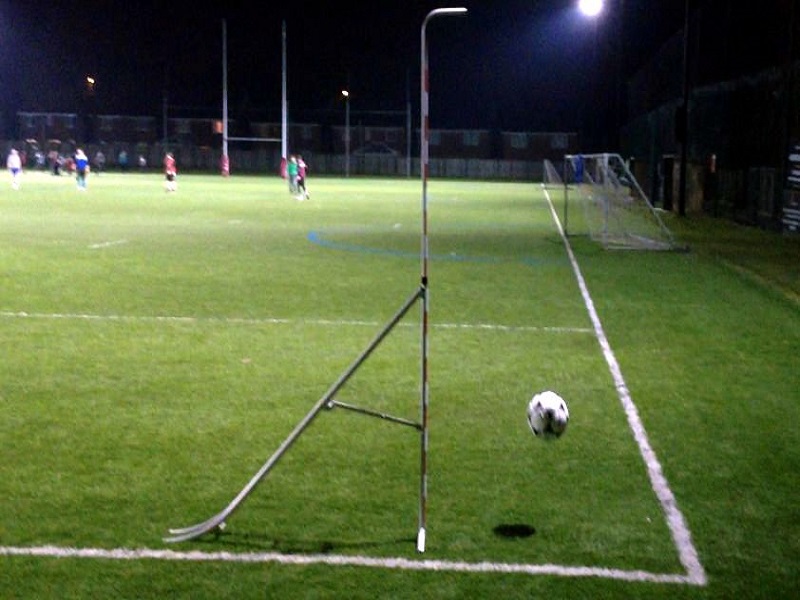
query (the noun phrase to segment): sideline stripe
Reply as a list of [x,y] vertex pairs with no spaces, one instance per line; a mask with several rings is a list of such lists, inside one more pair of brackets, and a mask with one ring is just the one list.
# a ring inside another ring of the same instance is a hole
[[275,563],[287,565],[299,565],[322,564],[332,566],[353,566],[415,571],[459,572],[493,574],[551,575],[565,577],[591,577],[629,581],[697,585],[701,584],[684,575],[652,573],[638,570],[631,571],[596,567],[574,567],[549,564],[540,565],[515,563],[469,562],[437,560],[413,560],[402,558],[381,558],[362,556],[308,554],[252,553],[208,552],[197,551],[179,552],[168,550],[138,549],[124,549],[66,548],[54,546],[26,547],[0,547],[0,556],[13,556],[123,560],[142,560],[146,559],[170,561],[201,562]]
[[[290,324],[336,326],[353,326],[376,327],[382,325],[378,322],[354,320],[263,318],[232,318],[176,316],[145,316],[103,315],[72,313],[31,313],[24,311],[0,311],[0,318],[24,318],[37,319],[138,322],[209,323],[245,324],[257,325],[274,324]],[[432,324],[432,328],[517,332],[581,333],[593,333],[591,328],[556,327],[540,326],[521,326],[481,323],[443,323]],[[418,324],[405,322],[398,325],[407,326],[418,326]]]
[[614,381],[617,392],[643,459],[646,465],[651,484],[666,516],[668,526],[679,554],[679,558],[685,569],[691,582],[698,585],[707,585],[707,577],[691,538],[691,534],[670,488],[659,461],[650,443],[645,429],[609,342],[568,239],[565,234],[547,189],[542,186],[552,215],[564,244],[599,343]]

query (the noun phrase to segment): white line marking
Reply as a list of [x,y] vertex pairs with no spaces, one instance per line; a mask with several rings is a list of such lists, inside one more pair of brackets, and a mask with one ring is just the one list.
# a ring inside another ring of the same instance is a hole
[[127,244],[128,242],[125,238],[120,240],[110,241],[106,242],[90,244],[88,247],[91,249],[101,249],[114,246],[119,245]]
[[[36,319],[139,322],[210,323],[245,324],[256,325],[291,324],[333,326],[376,327],[382,324],[371,321],[351,320],[264,318],[208,317],[174,316],[101,315],[76,313],[32,313],[24,311],[0,311],[0,318],[25,318]],[[441,323],[432,324],[432,328],[518,332],[577,333],[583,334],[594,332],[591,328],[556,327],[540,326],[521,326],[481,323],[472,324],[464,323]],[[416,324],[405,322],[401,326],[417,326]]]
[[635,439],[647,468],[647,472],[653,489],[667,518],[667,522],[682,563],[692,583],[699,585],[706,585],[707,577],[691,538],[691,534],[683,516],[677,505],[676,499],[670,488],[659,461],[649,441],[647,434],[623,377],[620,367],[612,350],[568,239],[565,234],[547,190],[543,188],[550,210],[566,249],[597,338],[613,378],[616,389]]
[[[352,566],[421,571],[547,575],[567,577],[590,577],[640,582],[683,584],[702,586],[707,585],[707,578],[691,540],[691,536],[649,441],[607,339],[576,260],[548,194],[545,190],[550,209],[565,245],[597,337],[599,341],[644,460],[655,492],[661,503],[687,575],[654,573],[638,570],[631,571],[596,567],[483,562],[474,563],[454,561],[333,555],[306,555],[271,553],[244,553],[126,549],[63,548],[55,546],[28,547],[0,547],[0,556],[19,556],[127,560],[218,561],[223,562],[266,563],[270,562],[292,565],[323,564],[333,566]],[[215,322],[266,324],[287,324],[295,322],[328,325],[377,326],[374,322],[313,320],[208,318],[180,317],[134,317],[79,314],[33,314],[22,312],[0,311],[0,316],[8,318],[34,318],[136,321]],[[440,324],[441,328],[456,328],[513,331],[592,332],[581,328],[539,327],[523,327],[483,324]]]
[[523,564],[517,563],[472,562],[437,560],[414,560],[402,558],[379,558],[375,557],[319,554],[284,554],[272,552],[258,553],[207,552],[197,551],[178,552],[169,550],[135,549],[66,548],[54,546],[34,547],[0,547],[0,556],[27,556],[32,557],[130,560],[153,560],[199,562],[276,563],[287,565],[302,565],[321,564],[331,566],[351,566],[413,571],[458,572],[492,574],[552,575],[566,577],[591,577],[629,581],[697,585],[703,585],[684,575],[654,573],[637,570],[626,570],[595,567]]

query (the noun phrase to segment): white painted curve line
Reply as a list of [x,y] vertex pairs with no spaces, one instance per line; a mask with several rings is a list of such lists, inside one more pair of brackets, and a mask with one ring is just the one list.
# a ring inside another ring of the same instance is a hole
[[512,332],[516,331],[525,332],[540,332],[563,333],[591,333],[594,331],[589,328],[565,327],[541,326],[513,326],[497,324],[457,324],[443,323],[437,324],[433,323],[430,327],[442,329],[466,329],[496,331],[505,331]]
[[332,566],[349,566],[411,571],[455,572],[481,574],[506,574],[549,575],[565,577],[589,577],[639,582],[699,585],[684,575],[654,573],[637,570],[630,571],[595,567],[523,564],[519,563],[471,562],[439,560],[414,560],[402,558],[381,558],[375,557],[320,554],[284,554],[272,552],[258,553],[246,553],[156,550],[152,549],[108,549],[41,546],[37,547],[0,547],[0,556],[25,556],[30,557],[123,560],[151,560],[197,562],[260,563],[274,563],[297,566],[317,564]]
[[122,240],[117,240],[98,243],[90,244],[87,248],[94,249],[101,249],[119,245],[123,245],[128,243],[128,240],[124,239],[120,239]]
[[[218,323],[256,325],[300,324],[339,327],[377,327],[382,325],[375,321],[318,319],[304,318],[295,319],[279,318],[198,317],[184,316],[143,316],[121,315],[102,315],[79,313],[35,313],[24,311],[0,311],[0,317],[7,318],[52,319],[98,321],[144,322],[201,323]],[[515,332],[575,333],[582,334],[593,333],[591,328],[556,327],[540,326],[521,326],[481,323],[474,324],[462,323],[431,324],[432,328]],[[417,323],[401,323],[402,326],[417,327]]]
[[707,576],[700,560],[684,517],[677,505],[677,501],[670,488],[659,461],[650,443],[645,429],[622,374],[621,369],[612,350],[568,239],[564,231],[547,190],[543,187],[544,193],[554,220],[567,252],[597,338],[614,381],[615,386],[640,452],[645,463],[652,487],[664,511],[670,531],[679,554],[679,558],[693,584],[707,585]]

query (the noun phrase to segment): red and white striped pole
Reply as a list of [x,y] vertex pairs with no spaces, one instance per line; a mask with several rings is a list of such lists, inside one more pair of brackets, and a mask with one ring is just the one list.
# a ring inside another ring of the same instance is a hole
[[462,15],[467,13],[467,9],[462,7],[436,9],[427,14],[421,28],[421,102],[420,106],[421,116],[420,165],[422,184],[421,267],[421,288],[422,304],[421,327],[421,456],[420,477],[419,522],[417,541],[417,551],[421,553],[425,551],[427,516],[427,478],[429,389],[428,378],[428,315],[429,311],[428,274],[429,251],[428,244],[427,183],[429,166],[429,75],[426,36],[426,28],[429,21],[434,17],[446,15]]

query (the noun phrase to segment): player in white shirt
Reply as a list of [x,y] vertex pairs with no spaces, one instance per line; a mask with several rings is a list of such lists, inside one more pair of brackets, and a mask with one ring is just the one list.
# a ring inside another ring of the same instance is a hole
[[22,170],[21,158],[18,151],[12,148],[7,159],[7,167],[11,175],[12,181],[12,188],[16,190],[20,188],[20,181]]

